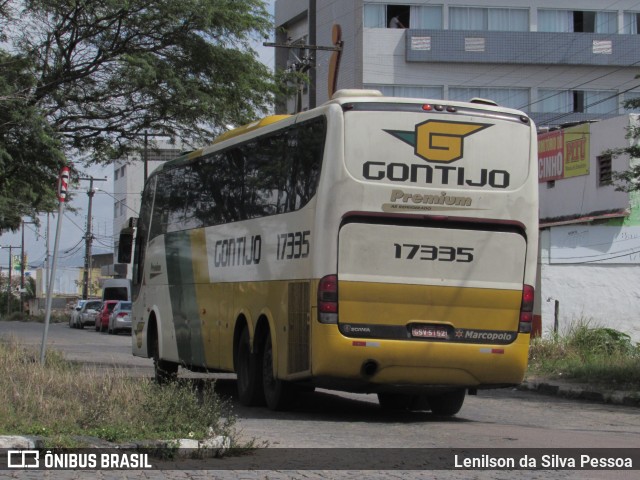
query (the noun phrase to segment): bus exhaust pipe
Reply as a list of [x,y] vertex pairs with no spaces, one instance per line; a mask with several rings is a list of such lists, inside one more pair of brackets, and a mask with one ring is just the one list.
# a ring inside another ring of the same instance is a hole
[[371,377],[375,375],[377,373],[378,369],[378,363],[374,360],[368,360],[363,363],[361,371],[363,376],[367,377]]

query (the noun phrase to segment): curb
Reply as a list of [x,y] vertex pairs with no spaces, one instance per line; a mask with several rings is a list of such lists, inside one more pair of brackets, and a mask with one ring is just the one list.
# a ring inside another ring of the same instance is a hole
[[14,435],[9,435],[7,436],[0,436],[0,449],[22,449],[26,450],[33,449],[39,449],[43,447],[44,443],[42,439],[38,437],[33,437]]
[[562,397],[562,398],[582,400],[602,403],[635,407],[640,407],[640,392],[634,392],[618,390],[596,389],[592,386],[580,384],[572,384],[564,382],[532,379],[526,380],[516,388],[523,391],[530,391],[546,395]]
[[[183,458],[197,458],[220,457],[231,447],[231,441],[229,437],[217,436],[203,440],[186,439],[134,442],[121,444],[113,443],[95,437],[78,437],[86,444],[85,448],[120,449],[144,449],[161,451],[170,450],[175,452],[175,456]],[[0,449],[25,450],[40,450],[45,448],[45,438],[15,435],[0,435]]]

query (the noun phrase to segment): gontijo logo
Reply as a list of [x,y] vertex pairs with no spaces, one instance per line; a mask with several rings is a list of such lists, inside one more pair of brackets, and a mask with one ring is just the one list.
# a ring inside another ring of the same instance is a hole
[[384,130],[388,133],[414,147],[415,155],[429,162],[449,163],[461,159],[463,155],[465,138],[491,126],[491,124],[469,123],[435,120],[429,120],[416,125],[414,132],[406,131]]

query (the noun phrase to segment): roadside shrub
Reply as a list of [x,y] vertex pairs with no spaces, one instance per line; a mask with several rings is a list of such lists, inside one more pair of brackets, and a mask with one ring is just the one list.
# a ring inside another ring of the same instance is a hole
[[632,343],[629,335],[611,328],[590,328],[585,324],[580,324],[573,330],[567,338],[567,345],[576,349],[586,355],[590,354],[621,355],[633,355],[636,349]]
[[589,321],[580,320],[571,324],[563,334],[544,338],[538,338],[532,341],[529,352],[529,373],[533,375],[543,375],[573,379],[579,381],[607,385],[613,388],[624,388],[640,389],[640,349],[638,345],[634,345],[629,335],[611,328],[606,328],[598,326],[592,327]]
[[0,339],[0,409],[0,434],[23,434],[40,435],[61,443],[50,447],[76,447],[80,436],[92,436],[114,442],[137,440],[170,440],[180,438],[204,439],[212,435],[225,435],[235,446],[235,417],[231,414],[229,405],[215,393],[213,383],[205,381],[197,382],[185,380],[161,386],[157,385],[149,378],[133,378],[123,369],[89,369],[68,361],[57,351],[48,349],[44,367],[39,361],[39,351],[21,346],[15,339]]

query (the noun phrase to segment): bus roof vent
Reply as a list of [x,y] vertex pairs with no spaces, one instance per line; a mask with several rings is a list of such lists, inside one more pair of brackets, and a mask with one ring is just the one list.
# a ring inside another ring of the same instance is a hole
[[492,100],[476,97],[475,97],[470,100],[470,103],[480,104],[492,106],[499,106],[497,105],[499,104]]
[[334,93],[331,99],[335,100],[348,97],[352,98],[355,97],[383,97],[382,93],[378,90],[370,89],[341,89]]

